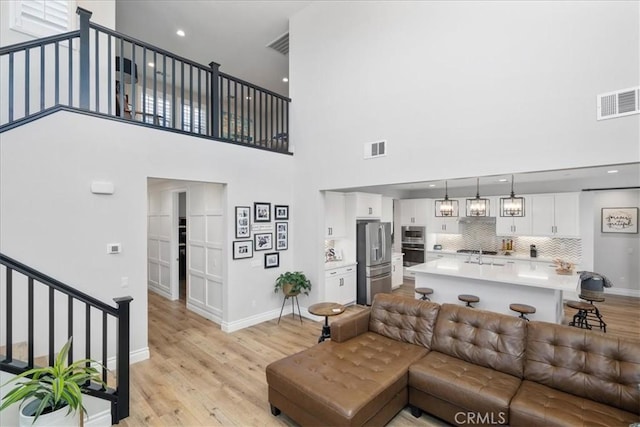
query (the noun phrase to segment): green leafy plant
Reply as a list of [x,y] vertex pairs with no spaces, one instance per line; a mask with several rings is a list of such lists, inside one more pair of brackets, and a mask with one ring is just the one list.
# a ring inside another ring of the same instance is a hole
[[311,281],[301,272],[284,272],[276,280],[274,290],[275,294],[281,289],[285,294],[296,295],[303,292],[307,296],[311,288]]
[[[103,365],[91,359],[84,359],[75,361],[67,366],[67,360],[72,341],[71,337],[57,355],[53,366],[33,368],[9,380],[3,386],[21,380],[16,387],[7,393],[0,408],[0,412],[15,403],[21,402],[20,409],[26,403],[35,400],[39,403],[33,414],[25,414],[34,416],[33,423],[42,415],[67,407],[67,415],[80,409],[84,415],[86,410],[82,402],[82,391],[80,386],[88,382],[96,382],[106,387],[98,370],[91,365]],[[81,426],[84,417],[80,416]]]

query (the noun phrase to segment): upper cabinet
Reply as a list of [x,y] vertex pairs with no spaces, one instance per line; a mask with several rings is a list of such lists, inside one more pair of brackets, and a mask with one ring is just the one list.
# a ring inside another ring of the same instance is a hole
[[430,206],[429,199],[403,199],[399,201],[400,203],[400,213],[401,225],[406,226],[424,226],[428,224],[429,220],[429,215],[433,213],[432,208],[430,211]]
[[357,192],[353,193],[347,193],[347,201],[351,203],[354,208],[355,215],[357,219],[380,219],[382,215],[382,196],[379,194],[364,193]]
[[520,196],[524,197],[525,209],[525,216],[522,217],[500,216],[500,210],[499,199],[498,197],[496,208],[496,236],[516,236],[523,235],[530,236],[532,235],[531,206],[531,200],[530,196]]
[[429,215],[427,223],[427,232],[433,233],[456,234],[460,232],[459,217],[460,206],[464,206],[465,199],[453,199],[458,201],[457,209],[454,203],[454,209],[453,216],[449,217],[439,217],[435,216],[435,199],[427,199],[427,211]]
[[530,196],[530,206],[532,235],[539,236],[578,238],[580,237],[579,221],[579,193],[560,193],[556,194],[542,194]]
[[344,193],[326,191],[325,194],[325,238],[330,239],[344,237],[346,233],[345,197]]

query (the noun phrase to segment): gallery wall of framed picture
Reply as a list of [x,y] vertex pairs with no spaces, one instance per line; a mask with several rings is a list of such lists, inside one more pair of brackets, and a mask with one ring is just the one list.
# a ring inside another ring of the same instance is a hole
[[264,269],[279,267],[279,251],[288,250],[288,221],[290,217],[289,205],[275,204],[268,202],[254,202],[252,206],[235,206],[235,239],[232,243],[233,255],[233,260],[254,258],[254,251],[278,251],[264,254]]

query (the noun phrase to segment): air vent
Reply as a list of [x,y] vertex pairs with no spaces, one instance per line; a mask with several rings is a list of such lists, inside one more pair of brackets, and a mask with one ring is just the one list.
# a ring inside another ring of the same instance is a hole
[[386,139],[381,141],[371,142],[364,144],[364,159],[369,159],[382,156],[386,156]]
[[625,116],[633,114],[640,114],[640,87],[631,88],[597,95],[597,120],[607,119]]
[[289,52],[289,33],[287,32],[280,36],[266,46],[286,56]]

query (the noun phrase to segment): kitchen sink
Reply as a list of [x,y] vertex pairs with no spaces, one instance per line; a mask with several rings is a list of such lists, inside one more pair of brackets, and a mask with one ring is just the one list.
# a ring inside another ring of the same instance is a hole
[[[498,266],[505,266],[505,264],[500,263],[484,262],[480,265]],[[479,263],[478,261],[464,261],[464,263],[476,264],[480,264]]]

